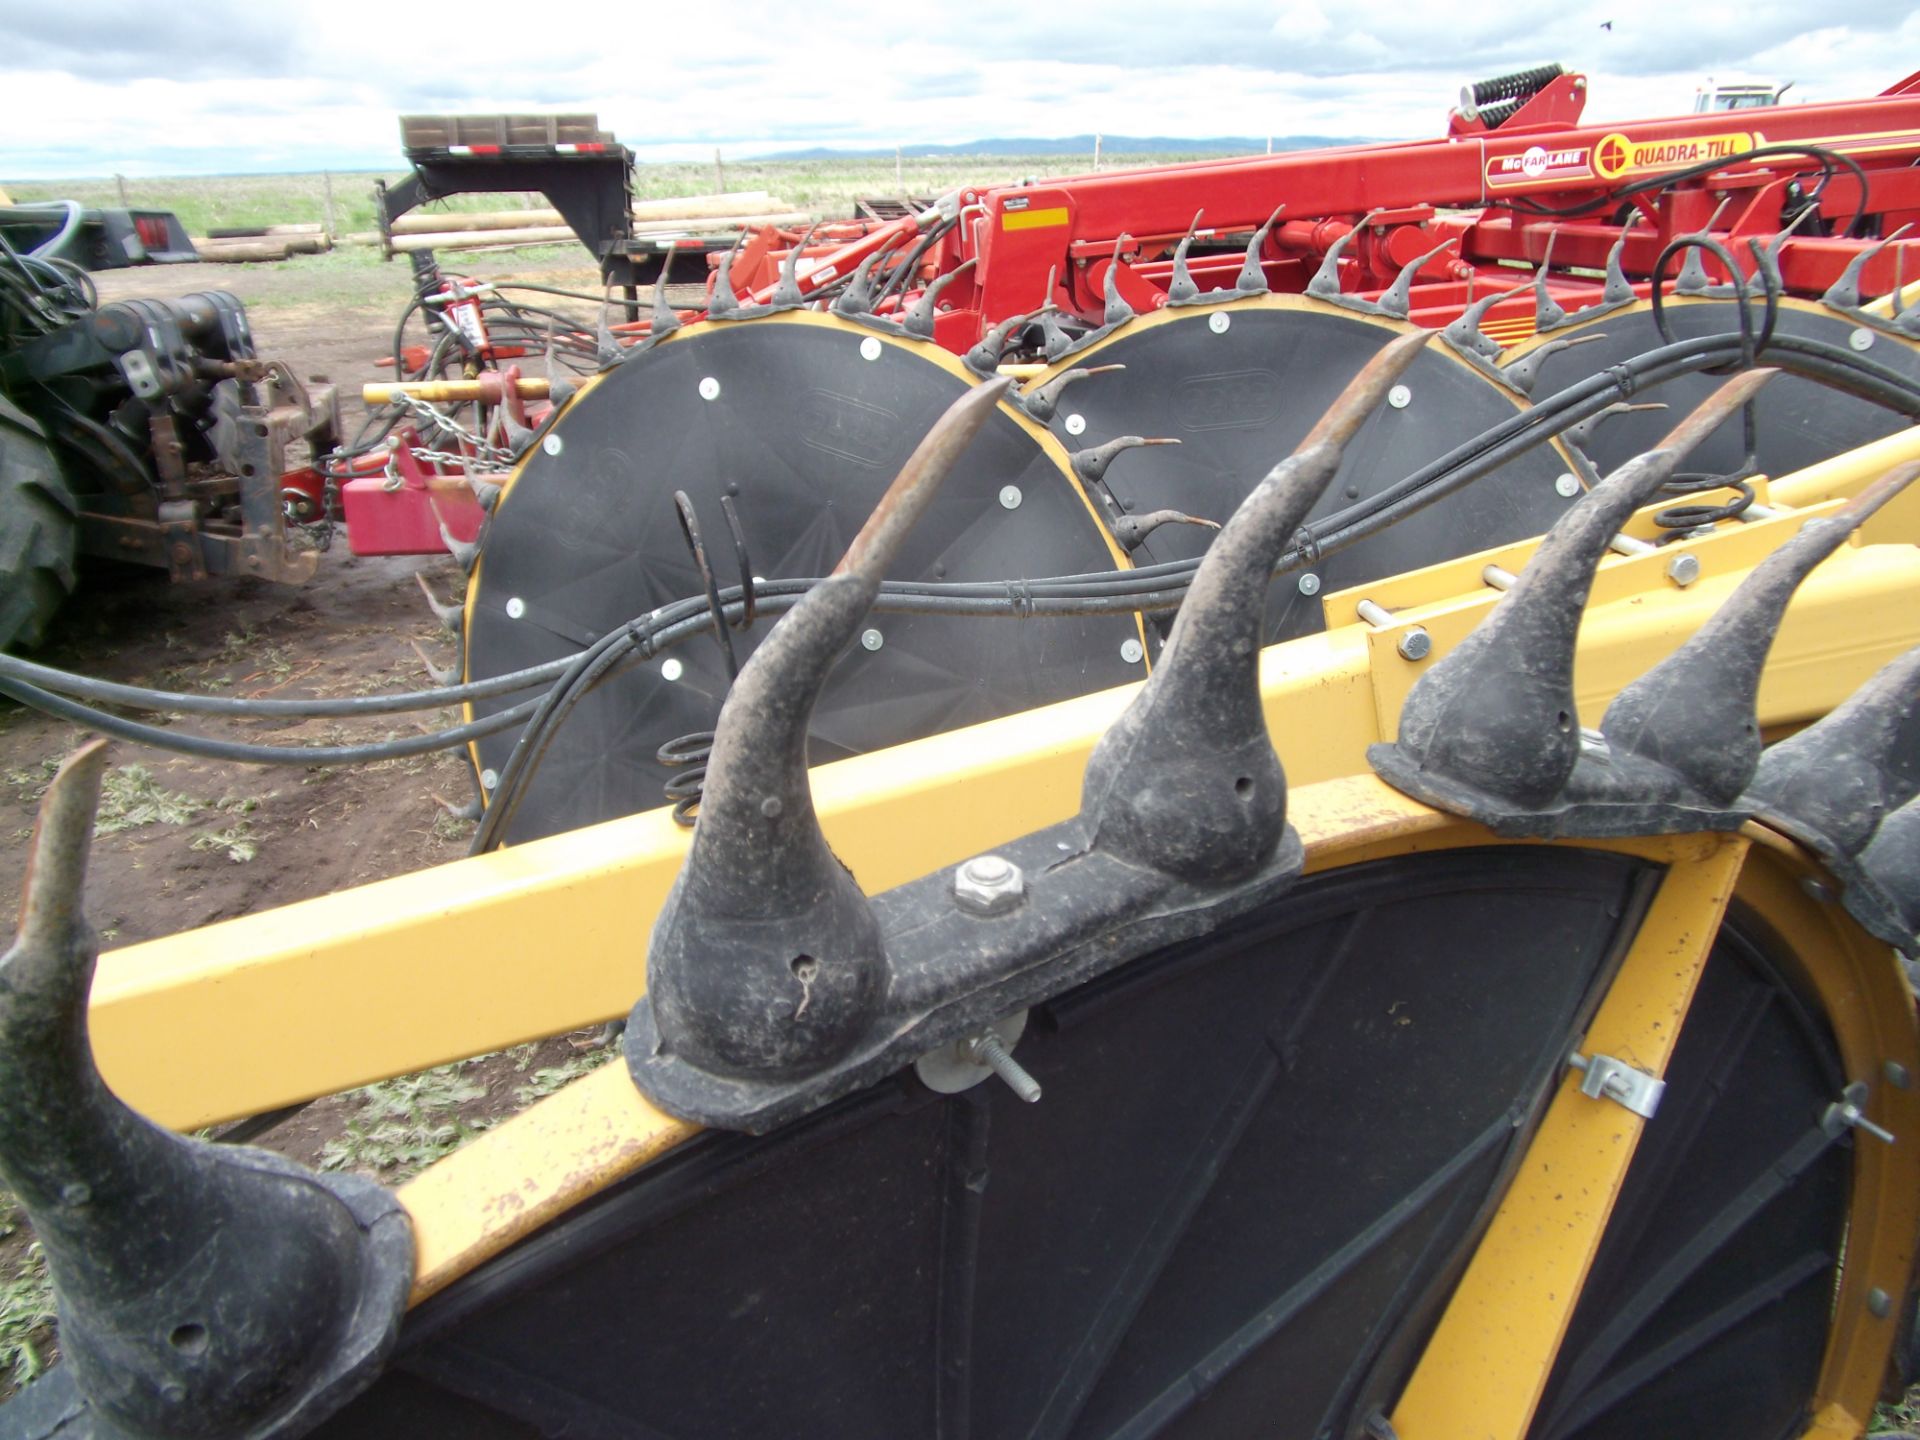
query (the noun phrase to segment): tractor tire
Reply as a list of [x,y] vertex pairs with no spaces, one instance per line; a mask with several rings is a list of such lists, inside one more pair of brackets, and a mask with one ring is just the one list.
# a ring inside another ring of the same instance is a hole
[[40,645],[49,622],[76,584],[77,502],[61,477],[53,455],[37,425],[15,406],[0,398],[0,651]]

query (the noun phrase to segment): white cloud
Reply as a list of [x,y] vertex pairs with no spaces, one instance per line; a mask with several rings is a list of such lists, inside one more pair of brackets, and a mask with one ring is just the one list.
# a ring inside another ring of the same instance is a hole
[[1797,0],[1710,0],[1683,8],[1660,0],[1533,0],[1469,9],[1398,0],[1335,9],[1324,0],[1217,0],[1204,18],[1161,0],[1108,0],[1096,9],[987,0],[968,9],[966,24],[905,35],[897,4],[850,0],[831,7],[735,6],[665,29],[605,1],[569,8],[564,25],[423,24],[391,5],[348,0],[297,10],[234,0],[156,7],[145,0],[84,0],[0,15],[0,93],[8,97],[0,177],[399,166],[396,115],[405,112],[589,109],[645,158],[742,155],[820,144],[854,146],[1067,134],[1423,136],[1438,134],[1461,82],[1554,58],[1592,75],[1590,117],[1603,121],[1684,110],[1709,72],[1791,77],[1805,99],[1874,94],[1920,52],[1920,22],[1905,0],[1849,0],[1844,27]]

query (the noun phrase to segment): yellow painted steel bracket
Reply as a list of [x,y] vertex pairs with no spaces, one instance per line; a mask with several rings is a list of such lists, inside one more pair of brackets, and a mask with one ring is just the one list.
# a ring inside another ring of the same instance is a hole
[[[133,1105],[178,1128],[210,1124],[618,1016],[644,984],[647,932],[685,853],[686,835],[663,809],[109,953],[100,960],[92,1018],[103,1073]],[[1123,687],[818,769],[813,792],[829,841],[869,893],[877,893],[1075,813],[1087,755],[1137,687]],[[1490,612],[1502,593],[1484,579],[1489,566],[1517,572],[1534,547],[1529,541],[1326,597],[1330,630],[1264,652],[1260,680],[1270,728],[1296,785],[1360,772],[1366,745],[1390,738],[1407,688]],[[1897,461],[1920,458],[1920,432],[1911,431],[1774,485],[1770,517],[1659,551],[1603,561],[1581,634],[1576,681],[1582,713],[1592,712],[1698,628],[1753,566],[1812,515],[1828,513]],[[1870,528],[1813,574],[1785,616],[1760,693],[1760,720],[1771,732],[1794,728],[1828,711],[1886,662],[1920,640],[1920,554],[1883,511]],[[1425,659],[1406,660],[1396,642],[1417,625],[1431,638]],[[1675,553],[1697,558],[1699,577],[1682,588],[1668,572]],[[1385,626],[1357,620],[1358,601],[1370,598],[1391,614]]]

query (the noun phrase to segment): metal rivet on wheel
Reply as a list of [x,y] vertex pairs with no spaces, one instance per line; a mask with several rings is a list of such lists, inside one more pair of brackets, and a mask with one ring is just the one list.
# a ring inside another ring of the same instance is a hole
[[1874,1317],[1884,1319],[1891,1313],[1892,1305],[1891,1297],[1887,1291],[1877,1286],[1869,1289],[1866,1302],[1868,1310]]
[[878,628],[868,628],[862,632],[861,643],[864,648],[871,652],[880,650],[884,644],[884,636]]
[[1853,330],[1848,337],[1848,343],[1853,350],[1863,352],[1871,348],[1875,339],[1874,334],[1869,328],[1861,327]]
[[662,677],[669,682],[676,681],[684,674],[684,666],[679,659],[670,657],[662,662],[661,669]]
[[1143,658],[1144,653],[1143,648],[1139,640],[1130,638],[1121,643],[1120,652],[1123,661],[1128,664],[1139,664]]
[[1577,478],[1572,473],[1563,473],[1555,480],[1554,485],[1558,494],[1567,498],[1573,498],[1581,494],[1581,487]]
[[1010,510],[1019,508],[1023,498],[1022,492],[1018,486],[1012,485],[1003,486],[999,493],[999,501],[1003,508]]
[[1390,390],[1388,396],[1388,402],[1391,407],[1397,409],[1404,409],[1409,405],[1412,398],[1410,388],[1405,385],[1395,385]]
[[1318,593],[1321,587],[1320,578],[1312,572],[1302,573],[1297,582],[1298,590],[1302,595],[1312,596]]
[[1083,415],[1078,413],[1072,413],[1067,416],[1064,423],[1064,427],[1068,434],[1076,436],[1083,434],[1086,428],[1086,421]]
[[715,377],[707,376],[700,380],[698,386],[698,392],[703,399],[711,401],[718,397],[721,389],[719,381]]
[[495,790],[498,783],[498,774],[493,768],[483,769],[480,775],[480,781],[483,788],[489,791]]
[[1887,1061],[1882,1069],[1888,1083],[1895,1088],[1904,1090],[1910,1088],[1912,1082],[1910,1073],[1904,1065],[1895,1061]]
[[563,442],[560,436],[549,433],[542,442],[542,449],[548,456],[557,456],[561,454],[563,449]]
[[869,336],[861,340],[859,351],[862,358],[869,361],[877,361],[881,356],[883,349],[881,341],[876,337]]
[[1222,311],[1217,311],[1209,317],[1209,327],[1214,334],[1224,334],[1229,330],[1231,323],[1231,316]]
[[516,596],[508,599],[505,606],[505,611],[509,618],[516,619],[523,618],[526,612],[526,606],[523,599]]

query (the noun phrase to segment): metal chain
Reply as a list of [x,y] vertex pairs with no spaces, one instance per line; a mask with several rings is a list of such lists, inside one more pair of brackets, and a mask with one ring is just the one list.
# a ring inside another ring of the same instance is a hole
[[[451,456],[452,463],[467,465],[477,459],[487,468],[507,468],[515,458],[510,450],[492,445],[477,434],[469,431],[430,404],[400,391],[395,397],[399,404],[422,422],[473,448],[473,454]],[[415,450],[416,457],[431,455],[439,459],[444,452]]]

